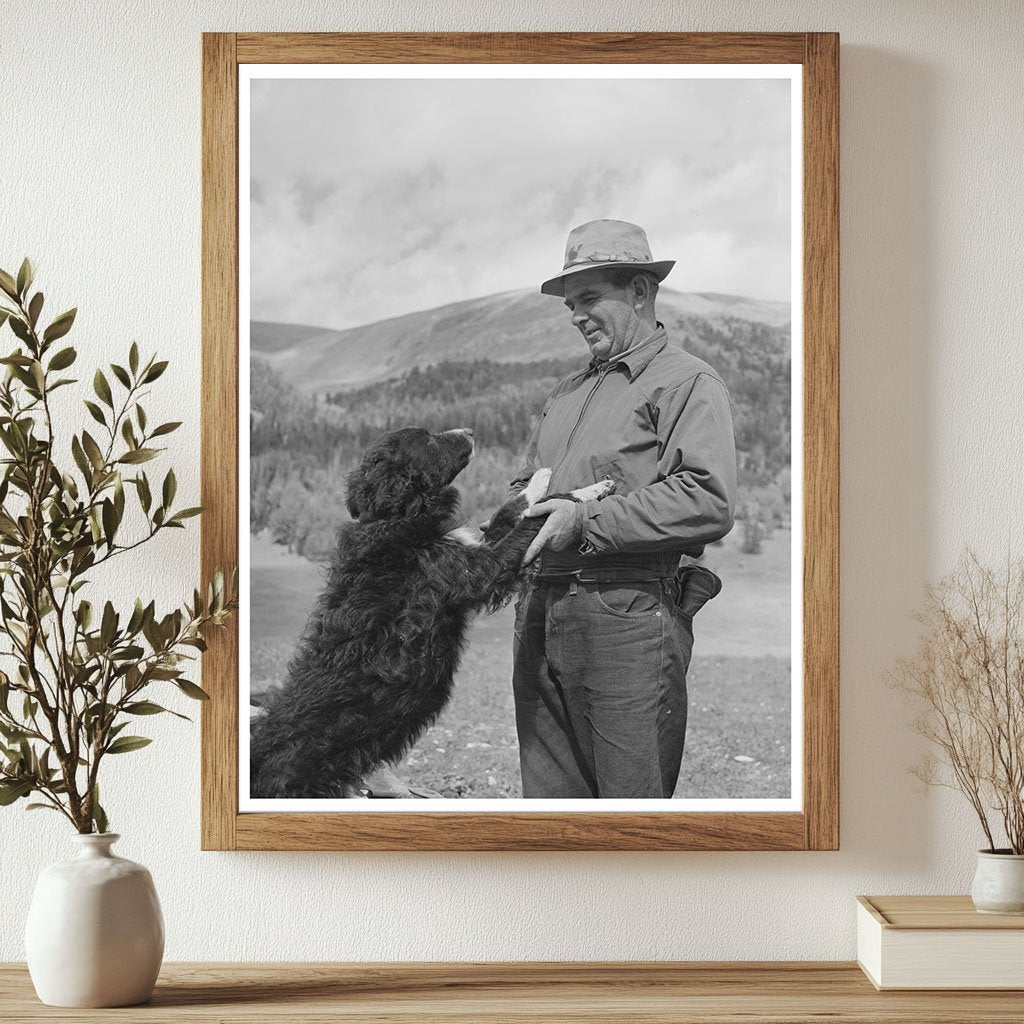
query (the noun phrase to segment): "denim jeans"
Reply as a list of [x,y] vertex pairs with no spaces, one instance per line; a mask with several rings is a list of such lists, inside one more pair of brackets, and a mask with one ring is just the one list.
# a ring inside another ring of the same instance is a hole
[[537,579],[528,586],[516,609],[513,682],[523,790],[525,798],[669,798],[673,794],[680,767],[686,731],[687,706],[686,677],[692,649],[692,613],[680,610],[677,580],[587,582],[559,579]]

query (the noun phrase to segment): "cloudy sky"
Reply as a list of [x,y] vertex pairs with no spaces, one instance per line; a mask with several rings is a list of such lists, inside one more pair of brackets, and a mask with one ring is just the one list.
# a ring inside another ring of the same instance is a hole
[[534,287],[560,270],[568,229],[584,221],[605,217],[633,221],[646,227],[655,258],[679,261],[665,285],[680,291],[715,291],[784,301],[790,297],[790,82],[783,80],[453,80],[261,79],[251,86],[251,318],[343,328],[495,292]]

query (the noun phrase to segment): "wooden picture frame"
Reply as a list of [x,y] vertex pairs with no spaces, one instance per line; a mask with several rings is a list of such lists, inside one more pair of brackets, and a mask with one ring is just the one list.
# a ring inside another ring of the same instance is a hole
[[803,637],[802,810],[796,812],[626,813],[240,813],[238,794],[238,627],[214,637],[203,660],[203,685],[212,695],[202,714],[202,848],[217,850],[834,850],[839,842],[839,681],[838,138],[838,35],[829,33],[733,34],[216,34],[203,35],[202,438],[202,572],[208,580],[217,566],[237,565],[239,548],[238,465],[238,97],[238,65],[254,63],[487,63],[802,64],[803,126]]

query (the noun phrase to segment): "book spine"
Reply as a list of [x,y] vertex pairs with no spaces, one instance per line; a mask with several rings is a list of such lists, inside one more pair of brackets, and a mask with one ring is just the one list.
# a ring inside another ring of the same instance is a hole
[[857,954],[858,962],[869,979],[876,988],[882,988],[882,927],[864,905],[857,903]]

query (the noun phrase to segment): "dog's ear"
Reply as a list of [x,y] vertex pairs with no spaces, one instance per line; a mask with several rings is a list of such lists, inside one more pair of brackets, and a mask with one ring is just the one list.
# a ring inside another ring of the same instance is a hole
[[365,457],[360,465],[350,473],[347,479],[346,505],[352,517],[366,521],[391,518],[408,513],[406,507],[415,491],[409,467],[395,461],[388,453],[372,452]]

